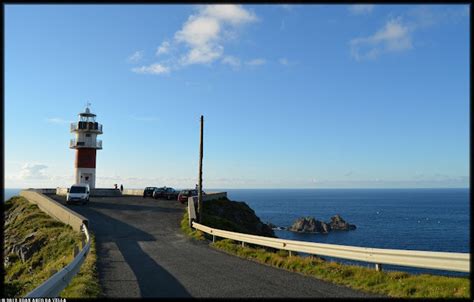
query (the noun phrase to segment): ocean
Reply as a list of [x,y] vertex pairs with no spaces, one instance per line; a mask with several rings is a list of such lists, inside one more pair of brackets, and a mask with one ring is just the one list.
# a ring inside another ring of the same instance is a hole
[[[278,226],[288,227],[298,218],[304,216],[312,216],[327,223],[333,215],[339,214],[346,221],[357,226],[357,230],[349,231],[331,232],[327,234],[304,234],[287,231],[274,231],[278,237],[287,239],[364,247],[449,252],[470,252],[470,208],[469,189],[245,189],[227,189],[230,200],[244,201],[253,209],[263,222],[270,222]],[[400,267],[384,265],[384,270],[399,270],[414,273],[431,273],[447,275],[468,275],[461,273]],[[367,264],[353,261],[340,261],[348,263]]]
[[[305,234],[275,230],[275,234],[281,238],[313,242],[379,248],[470,253],[470,208],[469,189],[218,189],[227,192],[230,200],[245,201],[255,212],[263,222],[270,222],[278,226],[288,227],[299,217],[312,216],[319,220],[328,222],[332,216],[339,214],[346,221],[357,226],[357,230],[349,231],[331,232],[327,234]],[[467,274],[434,270],[428,270],[384,265],[384,270],[398,270],[413,273],[430,273],[446,275],[467,276]],[[5,189],[5,200],[19,193],[20,189]],[[370,264],[338,259],[339,262],[354,263],[365,266],[374,266]],[[208,191],[219,191],[214,189]]]
[[17,189],[8,188],[4,189],[4,201],[6,201],[12,197],[15,196],[19,195],[19,192],[23,189]]

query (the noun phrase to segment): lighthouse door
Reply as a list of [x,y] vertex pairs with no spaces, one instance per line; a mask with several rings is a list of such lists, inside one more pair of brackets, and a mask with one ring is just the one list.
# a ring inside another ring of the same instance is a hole
[[90,173],[86,173],[82,174],[82,182],[88,184],[90,184],[92,180],[92,174]]

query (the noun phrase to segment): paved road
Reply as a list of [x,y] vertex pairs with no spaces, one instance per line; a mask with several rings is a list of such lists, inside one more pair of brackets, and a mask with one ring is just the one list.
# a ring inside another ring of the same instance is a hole
[[[369,295],[298,274],[278,269],[239,258],[211,248],[206,243],[191,241],[180,232],[179,224],[185,207],[175,201],[147,199],[136,197],[92,198],[87,206],[75,205],[68,206],[89,219],[90,228],[96,236],[99,278],[106,297],[369,297]],[[61,197],[53,196],[59,201],[65,202]]]

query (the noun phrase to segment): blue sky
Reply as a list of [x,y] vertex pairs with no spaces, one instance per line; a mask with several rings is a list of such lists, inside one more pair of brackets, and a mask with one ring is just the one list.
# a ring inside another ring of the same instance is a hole
[[97,157],[97,187],[111,187],[115,182],[130,187],[156,186],[193,187],[198,176],[199,117],[205,115],[204,186],[210,188],[324,188],[469,187],[469,5],[93,5],[5,5],[5,186],[10,188],[67,186],[73,182],[74,150],[69,149],[69,123],[75,121],[87,102],[104,127],[103,146]]

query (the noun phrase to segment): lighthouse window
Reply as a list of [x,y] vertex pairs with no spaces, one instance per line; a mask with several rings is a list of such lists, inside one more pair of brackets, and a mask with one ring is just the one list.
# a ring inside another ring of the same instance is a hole
[[91,137],[91,134],[87,134],[84,136],[88,137]]

